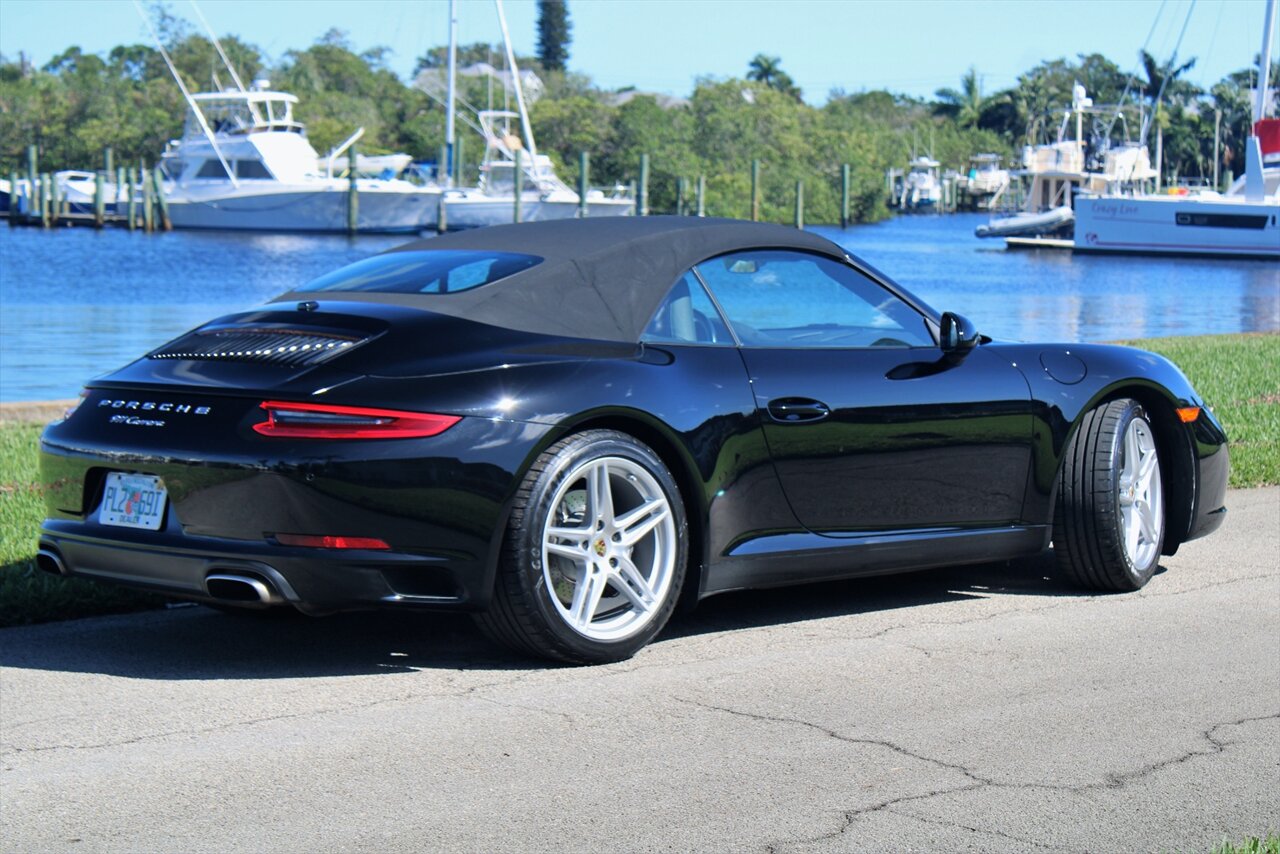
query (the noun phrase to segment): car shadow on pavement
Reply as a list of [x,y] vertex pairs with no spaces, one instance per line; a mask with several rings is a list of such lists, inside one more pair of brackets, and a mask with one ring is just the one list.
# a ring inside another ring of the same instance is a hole
[[[464,614],[354,613],[314,619],[291,613],[229,614],[199,606],[180,606],[164,610],[7,629],[0,636],[0,667],[94,673],[130,678],[165,680],[312,678],[435,670],[530,670],[555,666],[506,651],[484,638]],[[1003,595],[1050,597],[1083,595],[1059,576],[1048,553],[1037,557],[999,563],[937,569],[915,573],[722,594],[706,600],[690,613],[676,615],[658,640],[784,624]]]
[[1001,562],[942,568],[907,573],[809,584],[787,588],[739,591],[708,598],[689,614],[676,615],[662,637],[670,638],[942,603],[951,601],[998,596],[1075,597],[1089,594],[1067,581],[1056,567],[1051,551],[1036,556]]

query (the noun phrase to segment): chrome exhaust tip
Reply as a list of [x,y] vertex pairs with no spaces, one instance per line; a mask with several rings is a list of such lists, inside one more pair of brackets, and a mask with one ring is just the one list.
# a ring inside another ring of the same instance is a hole
[[67,569],[59,553],[51,547],[41,547],[38,551],[36,558],[36,564],[38,569],[51,574],[61,576],[67,575]]
[[284,603],[283,597],[262,580],[250,576],[227,574],[211,574],[205,579],[206,589],[210,597],[222,601],[246,605],[274,605]]

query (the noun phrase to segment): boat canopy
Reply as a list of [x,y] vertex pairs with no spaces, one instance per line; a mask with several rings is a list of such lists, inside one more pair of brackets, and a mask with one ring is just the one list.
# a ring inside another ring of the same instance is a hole
[[[304,133],[304,126],[293,118],[293,105],[299,100],[292,94],[275,91],[232,91],[196,94],[191,97],[215,135],[239,135],[269,131]],[[189,112],[184,129],[184,137],[192,139],[203,137],[203,132],[194,114]]]

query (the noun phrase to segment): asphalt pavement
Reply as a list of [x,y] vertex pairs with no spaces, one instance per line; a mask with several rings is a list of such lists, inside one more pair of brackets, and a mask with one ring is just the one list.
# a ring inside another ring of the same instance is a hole
[[546,667],[492,647],[460,616],[348,615],[322,619],[247,619],[193,607],[0,631],[0,851],[771,851],[918,850],[1207,851],[1219,841],[1280,830],[1280,488],[1230,492],[1228,522],[1218,534],[1184,546],[1141,593],[1083,596],[1057,576],[1050,557],[886,578],[724,595],[677,619],[657,641],[628,663],[592,668]]

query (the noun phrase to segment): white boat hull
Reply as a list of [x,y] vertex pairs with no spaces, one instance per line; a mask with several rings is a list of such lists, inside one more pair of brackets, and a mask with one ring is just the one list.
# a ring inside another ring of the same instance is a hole
[[[444,201],[446,212],[446,223],[449,230],[456,230],[513,223],[514,219],[514,199],[477,196],[447,197]],[[579,214],[579,204],[576,200],[556,201],[544,200],[534,197],[528,197],[521,202],[521,221],[528,222],[577,218]],[[627,199],[596,199],[588,201],[587,217],[620,216],[633,215],[635,202]]]
[[[260,193],[213,196],[182,196],[180,192],[171,193],[168,197],[170,219],[175,228],[310,232],[346,232],[348,227],[348,191],[337,187],[324,189],[282,188]],[[361,191],[358,196],[357,232],[416,233],[435,226],[440,196],[440,192]]]
[[1202,197],[1157,196],[1137,197],[1079,196],[1076,200],[1076,223],[1074,245],[1076,251],[1106,253],[1245,256],[1280,259],[1280,201],[1250,202],[1226,196]]

